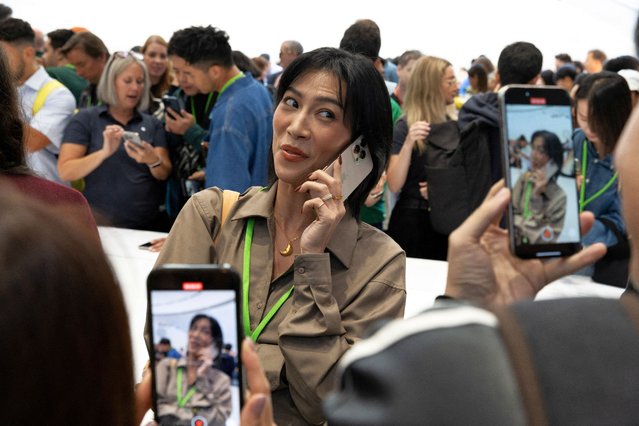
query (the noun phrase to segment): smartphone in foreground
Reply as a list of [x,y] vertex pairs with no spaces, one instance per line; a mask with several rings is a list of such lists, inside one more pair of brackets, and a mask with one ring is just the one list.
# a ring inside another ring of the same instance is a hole
[[512,253],[523,258],[538,258],[568,256],[581,249],[577,189],[572,142],[572,121],[570,99],[565,89],[537,86],[514,85],[502,88],[499,93],[501,121],[502,159],[507,186],[512,190],[512,200],[509,205],[507,218]]
[[[342,186],[342,197],[345,201],[351,193],[360,185],[373,169],[373,162],[367,144],[361,135],[356,140],[349,145],[340,155],[342,162],[341,166],[342,168],[341,174]],[[340,161],[338,157],[334,162],[325,168],[326,173],[332,175],[335,161]]]
[[198,425],[239,424],[243,394],[239,354],[241,342],[239,276],[229,265],[164,265],[150,272],[147,282],[147,294],[149,302],[148,319],[154,350],[151,357],[151,366],[153,373],[153,407],[158,425]]
[[123,131],[122,138],[126,141],[128,141],[139,147],[143,147],[141,140],[141,139],[138,132],[127,131]]

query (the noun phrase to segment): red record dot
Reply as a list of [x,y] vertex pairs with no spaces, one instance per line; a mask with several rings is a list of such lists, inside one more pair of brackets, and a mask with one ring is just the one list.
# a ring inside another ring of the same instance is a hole
[[195,421],[195,426],[204,426],[204,422],[201,420],[199,419]]

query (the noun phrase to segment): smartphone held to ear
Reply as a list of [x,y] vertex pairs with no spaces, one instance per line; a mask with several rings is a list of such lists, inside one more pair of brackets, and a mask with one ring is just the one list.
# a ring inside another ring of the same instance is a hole
[[362,136],[360,136],[346,148],[335,161],[325,168],[326,173],[332,175],[336,161],[341,161],[342,199],[346,200],[351,194],[364,180],[371,172],[373,168],[373,163],[368,146]]
[[499,94],[501,121],[502,157],[506,182],[512,193],[507,219],[512,253],[523,258],[538,258],[568,256],[580,250],[581,244],[577,190],[572,143],[572,120],[570,98],[565,90],[558,88],[518,85],[503,87]]
[[239,424],[243,396],[240,355],[241,337],[239,288],[239,275],[227,265],[164,265],[152,271],[147,279],[147,292],[149,305],[147,322],[151,324],[150,333],[154,348],[151,355],[153,408],[159,425],[187,424],[207,425],[212,424]]

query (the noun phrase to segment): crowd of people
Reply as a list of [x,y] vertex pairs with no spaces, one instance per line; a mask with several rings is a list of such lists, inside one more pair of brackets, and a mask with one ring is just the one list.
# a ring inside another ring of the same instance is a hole
[[[129,51],[110,52],[98,36],[83,28],[57,29],[44,35],[19,18],[0,16],[0,172],[1,302],[5,313],[0,326],[6,387],[13,391],[0,403],[8,423],[18,423],[31,403],[41,404],[32,421],[50,424],[137,424],[151,404],[150,375],[134,391],[130,337],[122,296],[100,246],[96,224],[171,232],[154,246],[160,252],[157,263],[228,263],[241,273],[247,335],[241,353],[248,389],[241,424],[410,424],[446,422],[536,423],[536,419],[629,422],[637,419],[639,340],[633,327],[639,325],[633,283],[639,280],[639,257],[629,253],[639,231],[633,208],[637,204],[639,112],[633,110],[639,95],[639,60],[632,56],[607,59],[602,50],[591,50],[582,65],[565,54],[556,55],[557,71],[542,72],[543,55],[532,43],[516,42],[504,47],[495,66],[483,55],[473,61],[461,86],[451,62],[410,49],[393,60],[380,58],[381,34],[376,22],[363,18],[347,28],[338,48],[326,47],[306,52],[295,39],[281,43],[279,72],[269,73],[268,57],[249,58],[231,48],[227,33],[211,26],[180,29],[167,41],[155,34]],[[522,188],[504,189],[497,89],[510,84],[558,85],[572,96],[575,129],[568,145],[540,131],[518,145],[518,160],[530,175],[551,163],[553,172],[537,195],[565,210],[565,200],[552,192],[568,150],[575,159],[584,249],[569,257],[547,261],[518,259],[509,252],[507,232],[498,226],[508,203],[518,206]],[[194,316],[188,332],[208,336],[204,344],[171,354],[170,341],[161,341],[166,357],[155,372],[158,415],[170,424],[198,412],[212,424],[223,424],[230,412],[229,379],[215,362],[203,365],[199,351],[221,355],[223,340],[213,317]],[[427,163],[430,143],[458,143],[469,137],[486,152],[476,198],[485,200],[452,233],[433,220],[442,211],[431,195],[438,190]],[[406,256],[448,260],[447,288],[439,307],[408,321],[395,321],[367,338],[377,323],[404,317]],[[513,304],[533,297],[550,281],[577,271],[628,289],[623,302],[579,301]],[[344,149],[359,137],[372,158],[372,170],[347,198],[342,191]],[[537,375],[534,386],[522,379],[508,339],[513,333],[527,336],[533,356],[525,358]],[[586,355],[569,328],[590,317],[579,336],[599,355],[616,360],[605,373],[624,384],[596,381],[597,359]],[[182,389],[195,388],[195,371],[206,377],[206,385],[176,409],[172,404]],[[584,386],[577,392],[556,377],[568,358],[576,363],[570,377]],[[57,348],[50,367],[42,366],[40,348]],[[74,405],[61,403],[70,389],[78,399]],[[27,333],[37,350],[26,348],[21,333]],[[476,393],[468,383],[481,383],[487,389]],[[35,365],[42,374],[22,374]],[[44,324],[65,332],[53,335]],[[0,15],[11,11],[0,4]],[[534,327],[538,322],[555,329]]]

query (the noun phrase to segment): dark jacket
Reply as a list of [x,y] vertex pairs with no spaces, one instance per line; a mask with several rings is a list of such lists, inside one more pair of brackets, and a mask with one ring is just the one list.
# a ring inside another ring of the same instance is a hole
[[473,96],[466,102],[460,111],[458,118],[458,124],[460,131],[475,121],[478,125],[478,131],[475,133],[479,143],[488,145],[490,153],[492,184],[503,178],[503,173],[501,163],[500,138],[500,117],[497,94],[492,92],[488,92]]

